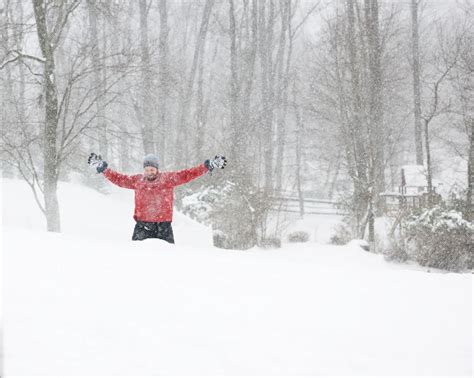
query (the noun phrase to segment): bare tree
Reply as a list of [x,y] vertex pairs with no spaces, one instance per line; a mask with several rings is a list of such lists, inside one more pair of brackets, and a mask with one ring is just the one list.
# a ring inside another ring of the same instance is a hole
[[55,11],[55,17],[53,22],[49,21],[53,12],[48,12],[50,9],[44,0],[33,0],[33,6],[36,24],[38,40],[42,54],[43,68],[43,85],[45,110],[43,152],[44,166],[43,170],[44,182],[44,189],[43,191],[45,203],[44,209],[47,221],[47,231],[60,232],[60,221],[59,206],[57,196],[57,187],[59,172],[59,166],[60,162],[58,158],[57,139],[59,116],[58,91],[56,78],[54,50],[58,45],[62,33],[70,15],[76,9],[79,4],[78,0],[61,2]]
[[[91,130],[95,131],[94,122],[98,114],[106,114],[102,111],[118,98],[118,93],[113,93],[113,88],[130,73],[128,69],[117,74],[111,70],[104,79],[105,86],[100,90],[90,85],[97,66],[88,59],[95,46],[86,38],[86,42],[78,43],[77,50],[67,52],[68,60],[58,59],[56,55],[67,54],[62,47],[65,28],[78,7],[79,1],[65,2],[58,6],[50,8],[50,4],[42,1],[33,1],[33,8],[39,45],[43,57],[37,57],[18,50],[8,51],[6,61],[1,64],[5,69],[14,63],[21,63],[27,67],[33,80],[32,89],[38,84],[41,88],[41,94],[39,98],[39,106],[43,107],[44,117],[40,117],[39,124],[44,126],[38,131],[36,120],[31,118],[26,122],[20,122],[18,128],[2,135],[2,149],[7,158],[7,163],[17,168],[20,175],[30,186],[39,207],[46,217],[48,231],[60,232],[59,205],[57,195],[57,188],[61,170],[70,156],[76,153],[81,142]],[[107,72],[108,57],[102,57],[100,64],[103,68],[103,72]],[[98,102],[103,105],[103,109],[97,109]],[[42,70],[41,74],[36,72],[39,66]]]
[[265,173],[264,188],[268,196],[273,192],[273,161],[274,157],[273,134],[274,110],[274,71],[273,58],[274,36],[274,29],[276,21],[276,8],[274,0],[268,0],[268,8],[266,1],[260,2],[259,13],[259,22],[258,26],[259,30],[259,51],[261,80],[261,91],[262,113],[261,119],[263,155]]
[[435,62],[439,62],[440,67],[436,67],[436,71],[439,72],[433,83],[428,85],[431,93],[430,103],[425,107],[427,108],[422,116],[424,127],[424,137],[426,156],[427,182],[430,205],[431,205],[433,190],[433,179],[432,156],[430,144],[430,125],[433,120],[441,114],[449,112],[451,107],[450,101],[442,103],[441,86],[446,80],[451,71],[456,67],[462,47],[462,40],[458,39],[447,43],[452,43],[449,54],[442,54],[445,51],[443,37],[444,33],[443,28],[439,25],[438,32],[439,52],[435,53]]
[[419,25],[418,16],[419,0],[411,0],[411,12],[412,34],[412,55],[413,63],[412,61],[413,79],[414,118],[415,134],[416,164],[423,165],[423,147],[422,134],[421,111],[421,100],[420,77],[420,67],[419,38]]
[[101,64],[101,47],[99,43],[99,39],[98,24],[99,20],[98,15],[98,4],[97,0],[87,0],[87,6],[89,15],[90,33],[92,45],[91,58],[94,71],[94,80],[92,84],[96,89],[96,95],[98,99],[96,106],[97,112],[96,126],[99,151],[107,157],[108,146],[107,129],[103,112],[104,108],[102,101],[102,97],[98,95],[104,91],[105,84],[103,80],[103,67]]
[[203,53],[208,31],[209,20],[214,4],[214,0],[206,0],[201,19],[199,30],[196,38],[193,56],[189,74],[186,79],[184,90],[184,93],[181,100],[180,119],[179,123],[178,138],[182,147],[181,153],[176,155],[178,162],[188,162],[189,158],[189,147],[187,135],[189,130],[188,125],[188,120],[190,104],[192,97],[194,85],[200,57]]
[[160,0],[159,3],[160,25],[159,44],[158,53],[159,59],[158,64],[159,86],[158,91],[158,120],[159,136],[156,150],[160,155],[163,162],[166,158],[165,154],[167,138],[167,129],[169,126],[170,116],[168,108],[168,99],[170,95],[170,81],[169,77],[170,73],[169,64],[169,40],[168,11],[167,0]]
[[367,173],[368,171],[368,151],[363,139],[367,132],[363,127],[363,112],[361,95],[363,91],[360,81],[360,64],[356,48],[356,41],[355,8],[354,0],[347,0],[347,11],[348,25],[346,37],[346,44],[349,55],[350,74],[352,103],[352,119],[350,129],[350,135],[353,141],[354,150],[353,153],[353,158],[355,162],[355,169],[353,178],[354,184],[354,192],[356,208],[356,217],[360,235],[363,238],[366,226],[366,222],[363,218],[369,203],[369,185]]
[[474,197],[473,193],[474,189],[474,119],[471,119],[470,128],[470,141],[469,145],[468,168],[468,178],[467,203],[466,218],[471,221],[474,221]]
[[294,15],[294,9],[290,0],[286,2],[280,2],[280,10],[281,24],[278,50],[276,59],[277,69],[276,108],[277,106],[277,137],[276,168],[276,183],[275,185],[277,193],[281,191],[282,187],[283,166],[286,130],[286,119],[288,110],[289,80],[291,61],[293,50],[293,43],[294,35],[292,29],[292,19]]
[[142,128],[143,148],[145,154],[155,153],[155,146],[154,129],[152,123],[153,106],[152,105],[152,92],[151,88],[152,84],[152,74],[150,62],[150,57],[148,37],[148,18],[149,6],[146,0],[139,0],[140,20],[140,32],[142,76],[141,105],[139,112]]

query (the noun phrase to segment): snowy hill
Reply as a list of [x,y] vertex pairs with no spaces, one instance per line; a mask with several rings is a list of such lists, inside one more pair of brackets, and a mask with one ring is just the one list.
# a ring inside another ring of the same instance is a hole
[[[133,219],[134,191],[118,188],[107,182],[106,183],[110,195],[104,195],[90,188],[77,184],[61,183],[58,194],[60,203],[62,230],[64,234],[104,240],[130,240],[135,222]],[[5,205],[2,212],[5,226],[10,227],[18,227],[33,230],[43,231],[46,227],[45,219],[35,201],[31,189],[24,183],[13,180],[3,179],[3,189]],[[211,230],[175,211],[173,225],[176,242],[181,245],[204,246],[212,246],[212,234]]]
[[64,234],[49,234],[43,231],[44,223],[28,187],[20,181],[3,180],[3,221],[2,236],[3,258],[4,358],[6,375],[244,375],[248,374],[367,375],[472,375],[472,282],[469,274],[428,273],[422,268],[386,263],[381,256],[369,254],[355,245],[340,247],[311,243],[285,246],[279,250],[224,251],[212,248],[210,230],[176,213],[174,225],[177,246],[157,240],[130,242],[133,225],[133,192],[123,190],[104,195],[78,185],[61,183],[60,196]]

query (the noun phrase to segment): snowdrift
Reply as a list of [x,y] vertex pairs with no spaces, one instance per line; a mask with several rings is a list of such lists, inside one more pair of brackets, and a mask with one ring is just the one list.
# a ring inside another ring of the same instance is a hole
[[[62,232],[67,235],[72,235],[103,240],[131,240],[135,222],[133,218],[134,200],[134,191],[118,188],[107,182],[106,187],[109,193],[105,195],[95,190],[79,184],[67,183],[60,183],[58,194],[62,227]],[[4,223],[7,227],[19,227],[23,229],[43,231],[46,229],[46,221],[35,201],[31,190],[25,183],[15,180],[4,179],[2,184],[5,204],[2,210]],[[182,245],[203,246],[207,247],[212,245],[212,233],[210,229],[175,211],[173,226],[176,242]]]
[[3,180],[3,257],[4,357],[5,375],[323,375],[471,375],[472,343],[472,282],[469,274],[428,273],[421,268],[386,263],[382,257],[365,252],[355,244],[339,247],[314,243],[286,245],[280,250],[225,251],[212,248],[209,230],[176,213],[174,224],[177,246],[157,240],[131,242],[133,203],[132,193],[123,191],[104,195],[78,185],[61,184],[60,199],[62,207],[63,234],[44,233],[44,223],[27,186],[19,181]]

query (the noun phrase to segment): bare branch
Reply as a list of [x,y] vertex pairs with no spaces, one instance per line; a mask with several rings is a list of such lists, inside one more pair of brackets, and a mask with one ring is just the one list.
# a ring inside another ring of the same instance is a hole
[[4,69],[7,65],[15,62],[20,60],[23,61],[23,59],[27,59],[35,61],[44,64],[45,60],[41,58],[27,54],[23,54],[21,51],[17,50],[12,50],[8,52],[6,56],[8,56],[15,52],[16,56],[15,56],[9,60],[6,61],[0,65],[0,70]]
[[64,13],[64,2],[61,2],[60,11],[59,9],[60,15],[53,29],[51,39],[51,43],[53,50],[56,48],[61,38],[62,33],[66,24],[67,24],[69,17],[74,10],[79,6],[81,0],[74,0],[72,3]]

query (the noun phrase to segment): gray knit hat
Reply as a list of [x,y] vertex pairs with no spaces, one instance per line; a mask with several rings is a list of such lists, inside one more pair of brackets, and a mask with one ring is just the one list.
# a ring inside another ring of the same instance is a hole
[[143,166],[146,167],[154,167],[157,169],[159,169],[158,157],[156,155],[152,154],[149,154],[145,156]]

